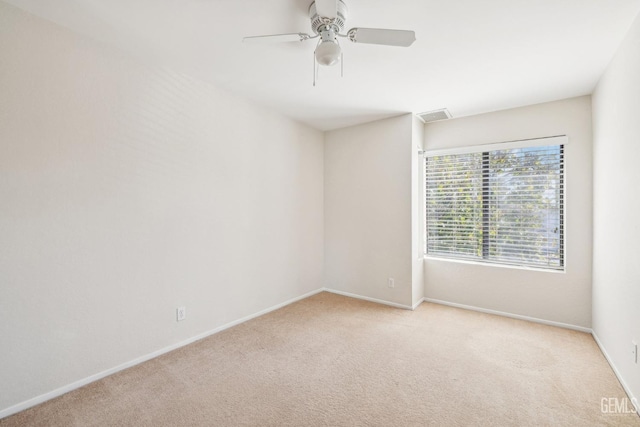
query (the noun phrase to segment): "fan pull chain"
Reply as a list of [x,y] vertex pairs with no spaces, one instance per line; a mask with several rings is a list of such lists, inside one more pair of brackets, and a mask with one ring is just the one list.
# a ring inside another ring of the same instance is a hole
[[314,51],[313,58],[313,84],[314,88],[316,86],[317,76],[318,72],[317,71],[318,66],[316,64],[315,52]]

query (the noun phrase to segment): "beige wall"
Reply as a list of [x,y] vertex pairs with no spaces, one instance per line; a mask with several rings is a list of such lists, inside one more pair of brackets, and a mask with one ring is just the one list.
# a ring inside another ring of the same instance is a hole
[[[299,296],[322,287],[323,249],[323,134],[281,116],[265,111],[197,80],[167,70],[141,65],[119,54],[0,2],[0,411],[17,404]],[[177,323],[174,318],[177,306],[187,307],[187,320]]]
[[[337,291],[406,306],[412,306],[412,124],[413,116],[409,114],[325,133],[324,169],[325,237],[325,287]],[[390,277],[395,279],[395,288],[388,288],[387,281]]]
[[566,134],[570,140],[565,148],[566,214],[566,249],[565,254],[566,272],[562,273],[502,267],[478,264],[446,261],[430,258],[425,259],[425,297],[432,299],[587,328],[591,326],[592,159],[591,100],[588,96],[469,117],[430,123],[425,126],[425,148],[429,150],[502,142]]
[[640,157],[640,16],[634,23],[612,62],[598,84],[593,96],[594,160],[594,254],[593,277],[593,329],[614,368],[632,397],[640,398],[640,365],[633,362],[632,339],[640,346],[640,268],[637,257],[640,238],[639,214],[640,210],[640,168],[638,164]]

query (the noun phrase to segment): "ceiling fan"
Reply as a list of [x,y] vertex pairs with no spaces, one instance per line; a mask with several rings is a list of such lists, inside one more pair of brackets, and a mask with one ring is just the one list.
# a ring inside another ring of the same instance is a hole
[[343,34],[348,12],[346,4],[343,0],[316,0],[309,6],[309,14],[312,29],[315,35],[304,33],[295,33],[272,35],[244,37],[243,42],[260,43],[303,41],[319,38],[314,54],[314,61],[323,66],[334,66],[340,61],[342,53],[337,37],[349,38],[350,42],[393,46],[408,47],[415,41],[415,31],[386,29],[364,28],[352,28]]

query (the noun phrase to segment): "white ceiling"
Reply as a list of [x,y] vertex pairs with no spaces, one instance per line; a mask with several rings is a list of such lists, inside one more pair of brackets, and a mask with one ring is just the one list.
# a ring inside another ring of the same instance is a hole
[[311,31],[307,11],[312,0],[4,0],[9,3],[78,32],[152,62],[166,65],[204,80],[322,130],[333,129],[407,112],[420,112],[446,107],[457,117],[587,94],[591,92],[640,9],[639,0],[345,0],[349,9],[348,27],[370,27],[415,30],[417,40],[411,48],[351,44],[343,40],[345,77],[339,78],[339,67],[321,68],[317,87],[312,86],[314,41],[276,45],[250,45],[241,43],[243,36]]

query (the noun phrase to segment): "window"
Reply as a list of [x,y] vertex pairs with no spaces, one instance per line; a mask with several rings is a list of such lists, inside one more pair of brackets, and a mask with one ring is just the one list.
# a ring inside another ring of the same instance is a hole
[[460,149],[426,153],[426,253],[432,256],[560,270],[564,270],[564,145],[567,137],[553,137],[535,140],[485,146],[464,150]]

